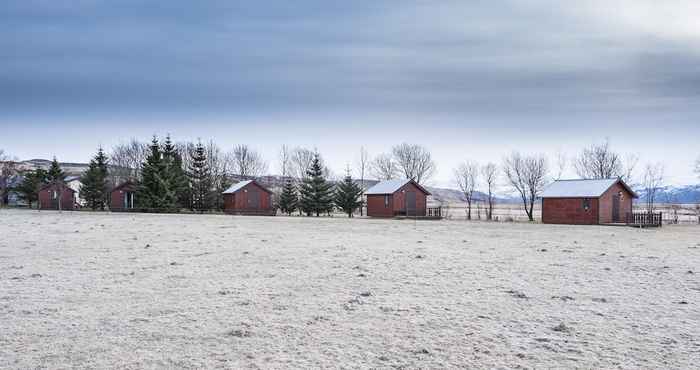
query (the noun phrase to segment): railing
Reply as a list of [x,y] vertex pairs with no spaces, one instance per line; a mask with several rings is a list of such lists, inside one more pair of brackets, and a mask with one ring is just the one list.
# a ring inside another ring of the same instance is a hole
[[627,225],[631,226],[648,227],[662,227],[662,212],[655,213],[649,212],[644,212],[642,213],[627,213],[626,217],[626,221]]
[[427,217],[440,218],[442,218],[442,207],[428,207],[427,210]]

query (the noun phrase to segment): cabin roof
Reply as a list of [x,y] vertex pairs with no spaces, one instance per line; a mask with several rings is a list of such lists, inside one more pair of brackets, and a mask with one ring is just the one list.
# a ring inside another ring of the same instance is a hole
[[250,184],[254,183],[263,190],[269,193],[271,193],[271,191],[266,188],[258,183],[257,181],[253,180],[244,180],[246,181],[241,181],[231,186],[222,193],[225,194],[232,194],[237,192],[242,189],[246,186]]
[[412,183],[428,196],[431,193],[414,181],[410,179],[393,179],[391,180],[385,180],[378,183],[372,187],[368,189],[365,193],[367,195],[379,195],[392,194],[399,190],[408,183]]
[[543,192],[540,197],[543,198],[597,198],[601,196],[615,184],[620,183],[635,199],[639,196],[620,179],[615,178],[609,179],[584,179],[558,180],[549,185]]

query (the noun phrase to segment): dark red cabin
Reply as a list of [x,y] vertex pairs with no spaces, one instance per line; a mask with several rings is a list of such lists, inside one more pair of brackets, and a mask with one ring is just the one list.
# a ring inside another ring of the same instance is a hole
[[367,200],[367,215],[371,217],[417,216],[422,217],[426,216],[427,210],[427,197],[431,193],[414,181],[409,179],[384,180],[369,189],[365,193]]
[[542,222],[550,224],[607,224],[624,223],[628,213],[632,213],[633,200],[639,196],[620,179],[596,179],[594,180],[558,180],[547,187],[541,196],[542,202]]
[[63,183],[50,183],[41,188],[38,194],[39,205],[39,209],[44,210],[74,210],[76,205],[75,191]]
[[135,208],[135,198],[136,194],[137,186],[134,182],[130,181],[126,181],[112,190],[110,194],[110,210],[118,212],[121,211],[127,211],[131,210]]
[[272,192],[254,180],[247,180],[235,184],[223,192],[224,200],[224,212],[229,214],[244,215],[275,215],[276,211],[272,205]]

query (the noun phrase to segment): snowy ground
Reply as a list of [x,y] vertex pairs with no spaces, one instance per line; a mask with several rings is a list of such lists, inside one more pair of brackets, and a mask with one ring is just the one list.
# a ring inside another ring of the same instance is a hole
[[0,210],[0,368],[308,368],[365,367],[446,368],[456,367],[497,368],[694,368],[700,360],[700,227],[678,226],[654,230],[607,227],[581,227],[451,221],[426,222],[332,218],[239,217],[223,216],[65,213]]

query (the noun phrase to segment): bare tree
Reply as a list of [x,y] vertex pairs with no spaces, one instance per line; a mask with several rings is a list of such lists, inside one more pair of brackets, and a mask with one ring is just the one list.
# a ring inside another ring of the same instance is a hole
[[390,180],[396,178],[399,172],[398,166],[390,154],[383,153],[378,155],[372,162],[370,165],[370,172],[372,176],[381,181],[384,180]]
[[358,156],[356,166],[360,181],[360,185],[363,192],[362,198],[362,203],[359,208],[360,210],[360,216],[363,216],[364,204],[364,192],[366,189],[365,181],[365,177],[369,168],[370,163],[370,159],[368,151],[362,146],[360,149],[359,158]]
[[139,178],[142,166],[148,154],[149,149],[148,144],[141,142],[134,138],[129,141],[121,143],[114,146],[109,156],[111,165],[110,172],[111,184],[116,185],[121,181],[128,179],[134,179]]
[[455,179],[460,189],[464,195],[467,205],[467,219],[472,220],[472,204],[474,200],[474,195],[476,188],[479,171],[479,167],[475,162],[467,161],[458,166],[454,171]]
[[622,178],[625,182],[630,182],[638,160],[637,156],[632,154],[628,155],[624,161],[620,155],[612,150],[608,138],[602,143],[598,144],[594,144],[589,147],[584,149],[574,161],[574,167],[577,173],[581,178],[592,179]]
[[642,182],[645,190],[646,208],[648,213],[653,213],[655,205],[656,195],[663,183],[664,175],[664,165],[660,162],[655,164],[647,164],[644,171]]
[[315,152],[309,149],[301,147],[297,147],[292,151],[291,158],[291,176],[298,180],[304,179],[307,175],[306,172],[310,167],[313,162],[314,158]]
[[12,177],[17,176],[17,163],[18,159],[7,154],[6,154],[4,150],[0,149],[0,207],[6,203],[8,194],[10,190],[10,184]]
[[493,220],[493,210],[495,202],[495,192],[497,183],[498,175],[498,169],[495,163],[488,163],[481,168],[481,173],[483,180],[486,186],[487,196],[487,210],[486,214],[487,220]]
[[435,162],[432,159],[430,152],[425,148],[419,145],[403,143],[392,148],[392,153],[396,162],[406,178],[411,179],[420,184],[422,184],[434,175],[436,168]]
[[568,163],[568,157],[566,153],[562,151],[557,151],[556,156],[557,171],[554,179],[557,180],[561,180],[563,175],[566,170]]
[[519,194],[522,200],[525,211],[530,221],[534,221],[533,212],[534,204],[537,198],[545,186],[548,169],[547,162],[544,155],[523,156],[518,152],[513,152],[511,155],[505,158],[503,165],[504,172],[510,184]]
[[236,174],[245,177],[255,177],[263,175],[268,170],[268,164],[263,158],[261,154],[249,147],[248,145],[243,144],[241,145],[236,145],[231,154],[233,170]]
[[282,145],[278,155],[280,175],[284,178],[291,175],[293,171],[292,166],[292,153],[290,149],[287,145]]

